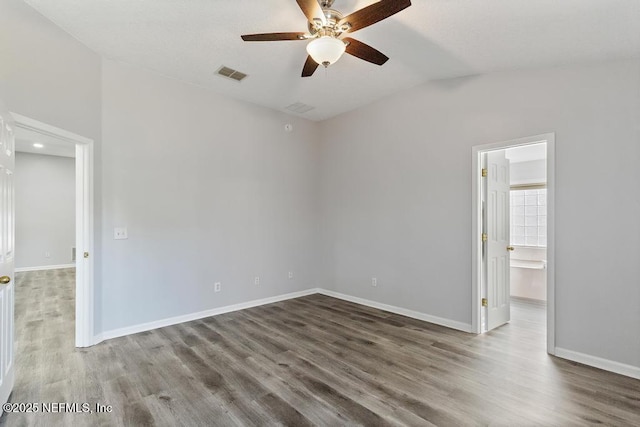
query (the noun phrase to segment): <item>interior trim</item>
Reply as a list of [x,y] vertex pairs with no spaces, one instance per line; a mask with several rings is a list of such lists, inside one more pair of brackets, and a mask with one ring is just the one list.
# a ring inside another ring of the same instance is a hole
[[568,360],[619,374],[637,379],[640,379],[640,368],[632,365],[625,364],[607,359],[558,347],[555,348],[555,356]]
[[319,288],[312,288],[307,290],[289,293],[276,296],[221,307],[159,320],[106,331],[94,336],[94,344],[110,339],[191,321],[259,306],[315,294],[320,294],[398,314],[465,332],[472,333],[471,325],[460,322],[394,306]]
[[329,290],[319,289],[319,293],[328,296],[370,307],[424,321],[434,324],[469,333],[473,333],[472,326],[473,325],[453,320],[435,316],[412,310],[386,304],[348,295]]
[[218,315],[282,301],[314,294],[319,293],[319,289],[314,288],[303,291],[294,292],[266,298],[215,308],[198,312],[181,315],[163,319],[116,329],[111,330],[95,335],[93,344],[97,344],[105,340],[121,337],[160,328]]
[[76,248],[77,254],[83,254],[76,259],[75,314],[75,347],[87,347],[92,345],[94,330],[94,200],[93,188],[94,184],[94,147],[93,140],[13,112],[11,114],[17,127],[53,137],[65,142],[75,145],[75,161],[76,165],[75,180],[75,212]]

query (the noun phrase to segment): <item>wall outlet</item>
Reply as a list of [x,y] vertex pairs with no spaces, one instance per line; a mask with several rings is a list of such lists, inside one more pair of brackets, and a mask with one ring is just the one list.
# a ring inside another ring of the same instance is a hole
[[259,285],[260,283],[260,277],[258,276],[257,275],[254,279],[254,283],[255,285]]
[[214,287],[214,292],[220,292],[221,290],[221,282],[215,282]]
[[48,252],[45,252],[44,256],[46,257],[44,258],[49,258],[51,257],[51,253],[47,251]]
[[373,287],[377,287],[377,278],[374,277],[374,279],[373,277],[371,283]]
[[116,227],[118,228],[114,228],[114,238],[115,240],[128,239],[127,227]]
[[288,274],[288,278],[291,279],[293,279],[293,272],[290,271]]

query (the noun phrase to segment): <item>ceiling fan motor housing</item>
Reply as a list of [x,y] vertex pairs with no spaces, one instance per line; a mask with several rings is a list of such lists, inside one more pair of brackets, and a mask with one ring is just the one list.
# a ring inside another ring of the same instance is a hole
[[311,36],[325,36],[323,35],[337,37],[350,28],[350,24],[346,23],[339,26],[337,25],[344,17],[342,13],[333,9],[323,9],[323,13],[325,18],[324,22],[320,19],[316,17],[313,21],[309,21],[308,26],[309,32]]

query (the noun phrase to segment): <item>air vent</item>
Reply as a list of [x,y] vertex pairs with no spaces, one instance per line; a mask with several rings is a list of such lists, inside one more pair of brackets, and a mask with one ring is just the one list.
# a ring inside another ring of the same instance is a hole
[[235,80],[236,81],[240,81],[247,77],[247,74],[238,71],[225,66],[221,66],[217,71],[217,74],[224,77]]
[[305,113],[314,109],[315,107],[310,106],[299,102],[298,102],[285,107],[285,109],[286,109],[293,112],[301,114]]

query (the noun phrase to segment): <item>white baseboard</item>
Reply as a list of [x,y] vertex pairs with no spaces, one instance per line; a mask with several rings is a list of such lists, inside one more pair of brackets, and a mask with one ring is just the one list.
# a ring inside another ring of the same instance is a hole
[[[320,294],[382,310],[435,324],[473,334],[472,325],[403,308],[319,288],[312,288],[307,290],[285,294],[207,310],[117,329],[104,332],[94,337],[94,345],[105,340],[124,336],[191,321],[268,304],[315,294]],[[555,356],[633,378],[640,379],[640,367],[632,366],[586,354],[555,347]],[[66,266],[50,266],[33,268],[33,270],[70,267]]]
[[331,291],[318,288],[312,288],[307,290],[280,295],[212,309],[164,319],[103,332],[94,336],[94,345],[106,340],[173,325],[245,309],[315,294],[320,294],[344,300],[425,321],[465,332],[471,332],[471,325],[410,310]]
[[640,367],[633,366],[594,356],[557,347],[555,349],[555,356],[583,364],[630,377],[640,379]]
[[369,300],[340,293],[334,291],[319,289],[318,293],[328,296],[359,304],[386,311],[431,323],[465,332],[472,333],[472,325],[444,318],[438,317],[415,311],[395,306]]
[[94,336],[94,345],[106,340],[173,325],[231,312],[273,303],[314,294],[319,293],[319,289],[314,288],[303,291],[295,292],[236,304],[193,313],[159,320],[103,332],[103,333]]
[[76,267],[75,263],[71,263],[73,264],[55,265],[40,266],[30,267],[25,267],[15,268],[15,272],[27,272],[31,271],[52,270],[57,269],[74,268]]

